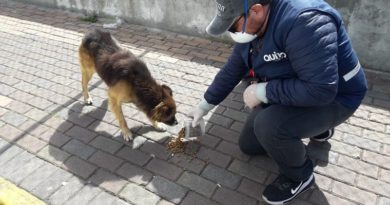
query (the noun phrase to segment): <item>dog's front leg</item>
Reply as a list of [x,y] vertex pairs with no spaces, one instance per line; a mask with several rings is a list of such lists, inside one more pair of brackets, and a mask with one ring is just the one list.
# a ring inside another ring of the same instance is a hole
[[158,130],[159,131],[167,131],[167,126],[163,123],[155,121],[151,121],[154,128]]
[[126,122],[125,118],[124,118],[121,106],[121,101],[111,95],[110,96],[110,91],[109,93],[109,98],[111,109],[114,113],[119,123],[120,128],[124,139],[126,141],[128,141],[133,139],[132,134],[129,129]]
[[79,48],[79,59],[81,72],[82,78],[82,90],[85,104],[90,105],[92,104],[92,99],[89,94],[88,89],[88,84],[91,78],[95,71],[95,67],[94,62],[90,55],[88,53],[86,49],[85,49],[82,44]]
[[92,99],[89,94],[88,89],[88,84],[91,78],[93,73],[91,72],[87,72],[89,71],[85,69],[87,68],[82,68],[82,72],[81,70],[82,76],[82,90],[84,99],[84,103],[88,105],[92,105]]

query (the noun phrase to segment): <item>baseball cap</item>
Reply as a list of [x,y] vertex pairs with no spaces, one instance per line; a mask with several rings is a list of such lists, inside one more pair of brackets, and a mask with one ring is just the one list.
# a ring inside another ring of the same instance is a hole
[[206,28],[206,32],[211,35],[219,35],[223,33],[229,29],[232,25],[234,22],[235,18],[241,15],[246,12],[247,12],[246,9],[249,9],[253,4],[260,3],[265,3],[270,1],[268,0],[216,0],[217,12],[217,13],[214,18]]

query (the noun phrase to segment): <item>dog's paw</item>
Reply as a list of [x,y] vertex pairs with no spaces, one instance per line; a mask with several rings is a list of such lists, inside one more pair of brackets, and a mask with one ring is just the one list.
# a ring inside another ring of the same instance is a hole
[[154,126],[156,130],[160,131],[164,132],[162,131],[167,131],[167,125],[164,124],[159,122],[156,122]]
[[122,135],[124,140],[128,142],[129,141],[133,140],[133,137],[131,132],[129,131],[122,131]]
[[84,99],[84,103],[87,105],[92,105],[93,103],[92,98],[90,97],[86,99]]

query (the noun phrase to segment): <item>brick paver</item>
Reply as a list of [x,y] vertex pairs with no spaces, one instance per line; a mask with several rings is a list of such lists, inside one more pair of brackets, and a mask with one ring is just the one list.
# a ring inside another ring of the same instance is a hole
[[2,152],[0,156],[0,163],[3,165],[8,162],[8,161],[12,159],[17,155],[23,152],[24,151],[20,148],[16,146],[10,146],[10,144],[6,143],[8,144],[3,143],[5,144],[1,147],[2,150],[6,150]]
[[[121,136],[117,122],[108,105],[106,92],[107,87],[95,74],[90,83],[90,91],[94,101],[93,106],[84,106],[81,93],[80,72],[77,56],[77,50],[83,35],[90,28],[102,27],[101,21],[94,23],[80,21],[80,14],[7,1],[0,4],[0,176],[8,179],[50,204],[127,204],[190,205],[264,204],[261,198],[261,191],[278,175],[278,168],[275,162],[267,156],[252,157],[242,153],[238,146],[238,136],[248,113],[244,108],[242,93],[245,87],[241,84],[218,106],[207,115],[207,134],[200,138],[200,144],[192,144],[185,154],[171,154],[166,147],[167,139],[180,130],[180,126],[170,127],[166,133],[153,130],[146,116],[131,105],[123,105],[126,120],[135,137],[133,142],[125,142]],[[335,136],[327,143],[310,143],[307,139],[309,155],[315,163],[316,188],[307,192],[291,204],[308,205],[342,204],[350,205],[364,204],[383,205],[390,203],[390,109],[389,74],[366,69],[370,89],[363,104],[348,121],[337,127]],[[144,60],[157,81],[168,85],[172,88],[178,107],[177,117],[181,121],[188,118],[188,114],[199,101],[215,75],[227,59],[232,48],[231,44],[177,34],[171,32],[150,30],[143,26],[124,24],[112,32],[122,45]]]
[[227,155],[221,153],[208,148],[202,147],[201,148],[197,154],[197,156],[198,158],[203,160],[207,162],[205,163],[212,163],[222,167],[224,167],[228,166],[229,162],[231,161],[231,157]]
[[244,178],[241,183],[237,190],[239,192],[243,194],[259,200],[261,199],[261,195],[258,193],[262,193],[263,189],[264,191],[265,186],[250,180]]
[[100,167],[106,168],[107,170],[114,171],[121,163],[122,165],[123,160],[122,160],[107,153],[100,151],[99,151],[95,153],[90,157],[89,161]]
[[34,171],[29,175],[31,176],[26,177],[20,184],[20,186],[27,190],[32,192],[38,185],[42,183],[42,179],[46,179],[50,177],[55,171],[59,169],[59,168],[56,167],[49,163],[45,163],[36,159],[33,158],[31,161],[35,161],[32,163],[37,164],[39,164],[40,167],[36,169],[31,169]]
[[38,152],[38,156],[50,162],[61,166],[71,155],[68,153],[62,150],[51,145],[48,145]]
[[254,205],[256,204],[256,200],[252,198],[246,196],[242,194],[225,188],[220,188],[222,189],[218,189],[213,198],[217,201],[223,204],[229,205],[242,204],[250,205]]
[[238,160],[236,160],[230,165],[229,170],[231,171],[239,174],[255,181],[260,182],[258,183],[263,183],[268,175],[267,172],[255,167]]
[[139,184],[145,185],[152,179],[153,175],[152,173],[141,167],[127,163],[124,163],[116,172],[117,174],[127,179],[132,182]]
[[95,186],[90,185],[86,185],[80,190],[71,198],[64,203],[64,205],[83,204],[87,204],[99,194],[101,193],[101,191],[100,189],[95,187]]
[[91,182],[112,193],[117,194],[118,194],[121,189],[128,183],[127,180],[121,178],[109,172],[102,169],[100,169],[92,175],[89,179]]
[[156,158],[151,161],[151,163],[150,161],[146,167],[149,171],[156,173],[156,174],[167,178],[174,181],[178,178],[183,171],[182,169],[172,164],[166,162],[162,160]]
[[87,159],[97,150],[92,147],[85,144],[77,140],[71,140],[62,147],[62,149],[74,155],[76,155],[84,159]]
[[61,187],[63,183],[72,177],[72,174],[69,173],[62,169],[56,169],[56,171],[42,182],[35,187],[32,191],[32,193],[40,198],[44,199],[48,197],[52,194],[57,191],[57,189]]
[[[43,167],[44,161],[37,158],[34,158],[34,159],[20,166],[20,168],[15,170],[8,175],[8,177],[12,178],[12,181],[16,183],[19,183],[26,178],[28,178],[25,180],[29,180],[33,178],[33,176],[31,176],[35,170],[39,170],[42,165]],[[34,180],[37,181],[39,180]],[[24,180],[23,183],[25,182]]]
[[84,185],[84,183],[80,181],[77,177],[72,177],[72,178],[68,180],[63,182],[62,186],[53,194],[49,197],[48,202],[52,204],[62,204],[65,202],[81,189]]
[[121,148],[122,144],[113,140],[110,139],[106,137],[98,136],[100,137],[95,138],[94,140],[89,143],[96,148],[103,150],[112,154],[113,154]]
[[117,152],[117,156],[118,156],[135,164],[142,166],[146,164],[152,157],[150,155],[135,149],[130,149],[128,146],[124,147],[119,151]]
[[207,163],[203,161],[193,157],[184,155],[174,155],[169,161],[186,170],[188,170],[198,174],[202,171],[205,166],[206,164]]
[[16,144],[17,144],[29,151],[35,153],[39,151],[41,149],[46,145],[46,143],[30,135],[25,135],[17,141],[16,140]]
[[197,194],[194,192],[190,192],[186,197],[182,203],[182,205],[195,205],[202,204],[213,205],[217,205],[217,202],[211,200],[206,198],[201,195]]
[[94,171],[97,167],[86,161],[79,158],[75,156],[73,156],[67,159],[64,163],[65,168],[71,172],[83,178],[84,179],[88,178]]
[[200,176],[193,174],[189,172],[184,172],[182,176],[178,179],[178,183],[186,187],[203,195],[208,197],[212,196],[213,193],[217,186],[216,184]]
[[206,178],[215,182],[220,186],[225,186],[231,189],[233,189],[237,188],[240,182],[241,178],[240,176],[232,173],[222,168],[220,168],[212,164],[209,164],[202,173],[201,175]]
[[137,205],[141,205],[146,204],[154,205],[157,204],[160,199],[160,197],[153,193],[148,191],[144,188],[131,183],[125,187],[119,195],[124,198]]
[[156,176],[155,176],[151,182],[146,186],[147,189],[172,202],[176,204],[180,203],[184,197],[187,191],[188,190],[184,188],[169,180],[162,177]]

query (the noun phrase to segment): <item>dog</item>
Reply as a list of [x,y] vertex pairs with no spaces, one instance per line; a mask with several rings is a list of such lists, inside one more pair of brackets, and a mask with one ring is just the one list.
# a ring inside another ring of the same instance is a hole
[[118,121],[124,140],[128,141],[133,139],[126,122],[121,107],[122,103],[134,103],[138,109],[144,112],[155,128],[161,131],[165,131],[167,127],[164,124],[171,126],[178,124],[176,117],[176,104],[173,97],[171,88],[166,85],[160,85],[152,76],[145,63],[139,59],[127,49],[121,47],[118,41],[111,35],[109,31],[100,29],[94,29],[85,34],[79,47],[79,58],[82,77],[82,91],[85,104],[92,105],[92,100],[88,90],[88,83],[95,71],[108,87],[108,98],[111,110],[114,112],[115,116]]

